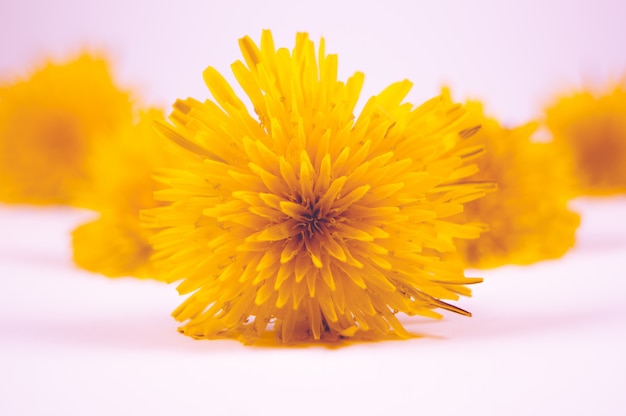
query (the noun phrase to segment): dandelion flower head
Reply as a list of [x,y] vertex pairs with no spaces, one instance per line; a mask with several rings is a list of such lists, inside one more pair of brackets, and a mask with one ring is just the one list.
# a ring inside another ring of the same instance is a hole
[[150,260],[153,250],[148,240],[156,231],[140,226],[139,211],[162,205],[153,199],[153,194],[161,185],[153,178],[154,167],[170,166],[173,162],[171,154],[166,152],[154,127],[154,122],[166,120],[161,110],[151,109],[140,113],[138,122],[122,127],[110,137],[95,141],[91,152],[88,157],[86,170],[91,178],[91,186],[77,197],[84,206],[96,207],[100,218],[77,227],[72,233],[73,255],[76,264],[84,269],[113,277],[126,276],[158,278]]
[[231,69],[254,110],[255,118],[223,77],[211,66],[203,74],[214,100],[198,101],[192,98],[176,102],[171,118],[173,124],[160,124],[160,132],[189,153],[187,168],[162,176],[169,188],[156,194],[169,205],[142,213],[148,225],[165,228],[152,238],[157,263],[172,281],[182,279],[178,291],[189,296],[173,314],[183,325],[179,331],[195,338],[229,337],[249,341],[273,332],[282,343],[309,340],[332,341],[346,337],[410,336],[397,317],[398,313],[439,318],[438,308],[470,315],[445,301],[471,294],[466,285],[482,280],[464,276],[462,263],[446,260],[442,253],[454,251],[455,238],[478,238],[480,228],[451,222],[446,218],[462,211],[464,203],[485,195],[481,184],[459,182],[477,171],[471,160],[481,148],[455,152],[456,144],[477,130],[481,120],[443,94],[418,107],[403,102],[412,85],[408,80],[393,84],[367,101],[357,118],[353,115],[365,76],[357,71],[345,83],[337,79],[337,56],[325,53],[323,39],[317,51],[306,33],[297,34],[294,50],[275,48],[271,32],[264,30],[259,47],[247,36],[239,41],[244,60],[235,62]]
[[495,182],[498,187],[497,191],[466,205],[459,219],[472,223],[486,224],[489,230],[477,240],[463,240],[458,242],[460,255],[469,266],[480,268],[501,266],[507,264],[529,264],[542,260],[562,257],[575,243],[575,234],[581,218],[567,207],[573,191],[573,183],[571,177],[571,159],[559,144],[533,141],[532,137],[537,127],[536,122],[515,128],[505,128],[493,119],[487,119],[479,133],[467,140],[466,145],[483,144],[487,153],[477,161],[479,173],[471,179]]
[[131,122],[131,103],[128,94],[119,90],[114,84],[105,59],[82,55],[71,61],[60,64],[50,63],[33,73],[28,79],[0,86],[0,200],[13,203],[58,204],[73,203],[74,192],[88,186],[89,180],[85,170],[85,164],[94,134],[113,131],[118,125]]
[[575,163],[575,175],[579,194],[606,195],[626,192],[626,83],[622,83],[609,91],[600,93],[589,91],[585,91],[562,97],[546,111],[546,125],[552,132],[555,142],[564,144],[572,153]]

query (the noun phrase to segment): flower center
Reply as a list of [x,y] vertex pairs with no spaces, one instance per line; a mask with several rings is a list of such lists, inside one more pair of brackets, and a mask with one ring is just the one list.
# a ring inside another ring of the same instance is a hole
[[316,234],[323,235],[326,222],[326,219],[321,217],[319,208],[313,208],[308,210],[308,213],[304,215],[305,221],[301,224],[305,230],[306,235],[311,238]]
[[304,209],[304,211],[300,219],[299,225],[302,229],[301,233],[302,237],[312,238],[316,235],[324,235],[324,230],[326,227],[327,219],[323,217],[321,211],[317,205],[317,201],[307,201],[306,199],[299,196],[296,202],[300,204]]
[[333,227],[336,222],[336,220],[331,212],[324,212],[320,205],[320,198],[316,197],[313,201],[301,196],[296,196],[294,201],[303,208],[300,215],[297,217],[298,225],[301,229],[300,234],[301,238],[313,239],[317,236],[323,236],[330,233],[329,231],[329,227]]

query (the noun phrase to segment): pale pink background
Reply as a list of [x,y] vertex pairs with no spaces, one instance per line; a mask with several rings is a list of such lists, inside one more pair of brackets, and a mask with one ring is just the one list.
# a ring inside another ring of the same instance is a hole
[[[475,296],[458,303],[475,314],[471,319],[446,314],[445,321],[405,320],[409,328],[425,337],[405,342],[379,343],[341,348],[265,349],[244,347],[234,342],[196,342],[177,334],[169,313],[180,301],[173,286],[131,279],[111,280],[74,269],[70,260],[68,232],[91,214],[75,210],[0,206],[0,415],[35,415],[336,414],[543,415],[624,414],[626,410],[626,277],[624,273],[626,249],[626,197],[603,200],[580,199],[574,204],[584,215],[577,248],[563,259],[526,267],[507,267],[480,273],[487,281],[475,289]],[[395,80],[409,78],[416,84],[410,98],[418,102],[436,94],[443,85],[451,86],[456,99],[482,98],[489,112],[512,124],[540,116],[543,105],[559,92],[588,83],[599,86],[626,75],[626,7],[622,1],[316,1],[63,1],[2,1],[0,8],[0,81],[11,80],[48,55],[61,60],[84,48],[105,52],[111,57],[119,84],[137,91],[140,103],[168,107],[176,97],[207,97],[200,72],[210,64],[227,74],[231,62],[239,57],[236,38],[248,34],[258,40],[262,28],[272,28],[278,45],[292,47],[295,31],[309,31],[314,39],[325,36],[328,51],[338,53],[342,78],[359,69],[366,73],[365,96],[376,92]]]

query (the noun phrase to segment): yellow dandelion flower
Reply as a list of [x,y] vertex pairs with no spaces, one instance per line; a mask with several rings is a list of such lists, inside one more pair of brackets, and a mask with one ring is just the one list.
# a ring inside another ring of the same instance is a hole
[[468,315],[464,310],[445,302],[471,293],[465,285],[482,279],[464,277],[462,263],[444,259],[442,254],[454,250],[454,238],[477,238],[480,229],[445,220],[461,211],[464,203],[484,195],[482,184],[458,183],[476,171],[476,166],[467,163],[480,149],[454,153],[457,143],[477,130],[477,120],[443,94],[416,108],[403,101],[412,84],[408,81],[397,82],[368,100],[357,119],[353,115],[364,77],[362,73],[355,73],[344,83],[337,79],[337,56],[325,53],[322,39],[318,52],[306,33],[297,34],[294,50],[275,49],[271,33],[264,30],[259,48],[248,36],[239,40],[245,63],[237,60],[231,68],[258,118],[253,117],[225,79],[211,66],[203,74],[214,101],[189,99],[175,103],[171,124],[159,125],[161,133],[190,153],[188,169],[170,173],[165,179],[170,188],[156,194],[170,205],[143,212],[146,223],[166,228],[151,239],[160,266],[166,270],[169,280],[183,279],[177,290],[190,296],[172,315],[185,324],[179,330],[195,338],[235,337],[247,341],[273,333],[283,342],[306,340],[334,340],[344,337],[410,337],[395,314],[399,313],[439,318],[437,307]]
[[460,221],[487,224],[489,230],[477,240],[458,241],[460,255],[469,266],[478,268],[495,267],[507,264],[530,264],[538,261],[560,257],[575,244],[575,234],[580,221],[579,215],[568,209],[568,201],[572,195],[571,160],[557,143],[534,142],[531,137],[537,126],[533,123],[511,129],[504,128],[496,120],[488,119],[479,133],[467,141],[467,145],[485,145],[486,155],[478,159],[479,172],[472,180],[494,181],[498,186],[498,191],[466,205],[464,211],[459,217]]
[[172,159],[164,149],[153,124],[158,120],[165,121],[162,111],[155,109],[141,113],[137,124],[125,126],[105,140],[96,140],[88,157],[86,170],[91,180],[90,189],[76,196],[83,205],[96,207],[100,214],[99,219],[80,226],[72,232],[73,255],[76,264],[85,269],[112,277],[124,276],[147,277],[158,278],[150,260],[153,252],[148,240],[154,231],[140,226],[139,217],[139,210],[160,206],[153,198],[153,192],[160,188],[153,176],[154,167],[168,165]]
[[115,87],[111,78],[107,64],[103,59],[83,55],[70,62],[62,64],[50,64],[32,74],[29,79],[0,87],[0,200],[13,203],[54,204],[73,203],[74,192],[88,186],[89,182],[85,169],[85,162],[94,134],[113,131],[118,125],[130,122],[132,116],[129,96]]
[[602,94],[595,94],[589,91],[578,93],[562,98],[546,111],[546,125],[553,133],[554,141],[569,146],[576,164],[575,175],[580,194],[600,195],[622,193],[626,192],[626,86],[622,85]]
[[83,269],[111,277],[131,276],[145,278],[156,278],[157,276],[150,261],[153,252],[148,240],[153,233],[139,225],[136,214],[124,213],[120,212],[115,215],[110,214],[104,214],[98,219],[81,225],[72,232],[73,258],[76,264]]

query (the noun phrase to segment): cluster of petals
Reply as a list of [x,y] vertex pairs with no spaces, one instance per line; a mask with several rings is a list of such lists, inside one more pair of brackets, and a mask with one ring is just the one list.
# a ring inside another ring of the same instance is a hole
[[161,166],[175,164],[175,158],[165,150],[164,144],[154,128],[154,123],[166,119],[160,109],[150,109],[139,113],[136,121],[122,126],[113,133],[106,133],[111,137],[97,137],[86,160],[86,170],[90,178],[90,187],[80,193],[77,197],[82,206],[94,207],[98,214],[96,219],[80,225],[72,232],[73,259],[78,266],[86,270],[112,277],[130,276],[159,279],[159,274],[152,264],[153,249],[148,240],[156,231],[143,227],[140,222],[139,215],[140,210],[156,207],[161,204],[154,200],[153,193],[159,189],[159,184],[153,177],[154,169]]
[[327,340],[357,336],[410,336],[395,314],[441,317],[436,308],[470,314],[446,302],[471,293],[466,286],[482,279],[465,277],[462,263],[443,254],[455,251],[454,239],[479,237],[480,228],[449,221],[467,202],[483,196],[490,185],[465,180],[478,170],[471,161],[482,153],[482,145],[457,150],[457,145],[480,129],[481,117],[452,102],[447,92],[417,107],[403,101],[412,86],[408,80],[394,83],[366,102],[358,117],[354,115],[364,77],[357,72],[344,83],[337,79],[337,55],[325,55],[323,40],[318,51],[305,33],[298,34],[294,50],[275,49],[270,31],[264,31],[259,47],[247,37],[239,42],[245,59],[232,64],[233,74],[250,101],[247,106],[217,71],[210,67],[203,74],[214,100],[183,99],[175,104],[170,123],[158,124],[162,134],[189,154],[184,169],[170,170],[163,180],[168,188],[155,194],[168,205],[143,212],[145,222],[162,230],[152,239],[158,265],[170,280],[183,279],[177,289],[189,298],[173,313],[185,334],[199,338],[232,337],[255,339],[272,330],[283,343],[302,339]]
[[88,157],[96,140],[110,137],[118,127],[132,122],[132,107],[130,96],[115,86],[107,62],[103,59],[84,54],[67,63],[48,63],[23,80],[0,83],[0,201],[11,203],[82,205],[77,199],[78,194],[89,188],[92,179],[87,172]]
[[[478,268],[495,267],[510,264],[527,265],[543,260],[559,258],[575,245],[576,231],[580,223],[580,216],[567,206],[574,192],[575,183],[571,174],[573,167],[572,159],[563,145],[555,142],[543,142],[532,140],[538,123],[530,123],[514,128],[505,128],[495,119],[487,119],[478,133],[469,139],[463,146],[484,145],[486,153],[476,161],[480,170],[471,180],[493,181],[497,186],[497,191],[466,205],[457,220],[486,226],[485,231],[478,240],[458,240],[457,245],[458,252],[468,266]],[[467,105],[481,107],[475,102]]]
[[565,147],[574,161],[574,167],[571,172],[576,181],[576,195],[610,195],[626,193],[626,82],[622,82],[605,91],[581,91],[561,97],[547,109],[545,122],[555,141]]

